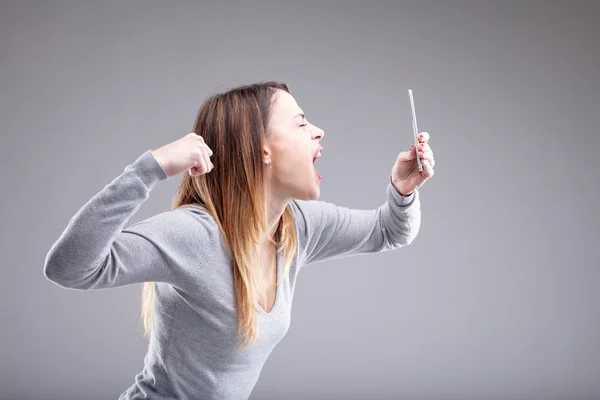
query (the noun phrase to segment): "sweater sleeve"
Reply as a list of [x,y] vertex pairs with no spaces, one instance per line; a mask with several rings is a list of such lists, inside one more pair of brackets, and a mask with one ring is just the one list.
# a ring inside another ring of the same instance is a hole
[[193,251],[185,251],[185,246],[192,248],[198,245],[202,238],[201,226],[189,220],[189,214],[177,209],[163,212],[123,229],[128,220],[135,214],[157,183],[169,178],[148,149],[133,163],[127,166],[121,174],[88,201],[71,219],[59,238],[51,247],[45,259],[44,274],[48,279],[62,287],[78,289],[97,289],[121,286],[139,282],[151,281],[166,282],[176,285],[181,278],[177,272],[178,266],[196,262],[192,259]]
[[421,220],[420,199],[418,189],[408,196],[400,195],[389,180],[386,190],[387,201],[377,208],[364,210],[347,208],[323,201],[307,201],[293,200],[294,208],[296,212],[300,250],[304,253],[304,264],[310,264],[325,260],[361,254],[375,253],[394,249],[408,245],[414,240],[418,233]]

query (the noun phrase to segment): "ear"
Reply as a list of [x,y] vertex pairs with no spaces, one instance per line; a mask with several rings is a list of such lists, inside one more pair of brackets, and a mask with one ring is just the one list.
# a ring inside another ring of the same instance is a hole
[[270,150],[266,145],[263,149],[262,156],[263,163],[267,164],[271,162],[271,157]]

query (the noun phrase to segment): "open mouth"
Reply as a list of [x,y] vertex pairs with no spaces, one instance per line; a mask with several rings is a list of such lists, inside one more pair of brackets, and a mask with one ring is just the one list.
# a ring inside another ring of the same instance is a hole
[[313,165],[314,171],[320,182],[321,181],[324,179],[321,176],[314,165],[316,161],[317,158],[321,156],[322,147],[319,147],[319,148],[315,154],[312,161],[313,161]]

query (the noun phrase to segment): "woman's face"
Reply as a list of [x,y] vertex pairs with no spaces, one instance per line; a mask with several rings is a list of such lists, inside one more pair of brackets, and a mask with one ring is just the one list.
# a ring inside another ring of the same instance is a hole
[[303,110],[299,107],[292,95],[282,90],[278,90],[274,96],[269,127],[263,155],[263,162],[271,158],[272,168],[266,167],[267,178],[270,182],[272,192],[278,199],[286,201],[291,199],[310,200],[318,199],[320,192],[319,186],[321,179],[316,170],[313,161],[321,147],[319,142],[324,135],[324,131],[308,122],[305,118]]

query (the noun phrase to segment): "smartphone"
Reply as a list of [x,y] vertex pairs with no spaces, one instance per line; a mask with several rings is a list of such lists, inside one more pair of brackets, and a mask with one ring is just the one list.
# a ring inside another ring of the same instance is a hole
[[417,157],[416,158],[418,169],[419,171],[423,171],[422,163],[418,154],[419,146],[418,136],[419,132],[418,130],[415,109],[413,95],[412,90],[409,89],[408,92],[410,103],[411,110],[412,114],[412,123],[414,139],[414,143],[416,150]]

